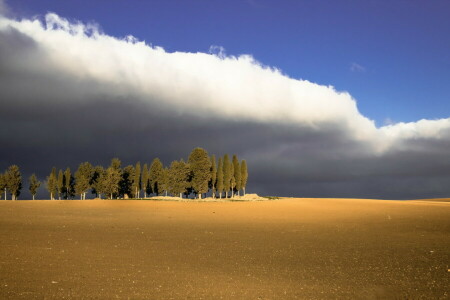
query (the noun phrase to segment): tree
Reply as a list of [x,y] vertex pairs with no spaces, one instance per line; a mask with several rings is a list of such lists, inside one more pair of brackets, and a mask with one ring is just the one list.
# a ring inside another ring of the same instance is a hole
[[0,174],[0,193],[3,192],[4,192],[4,200],[6,200],[7,196],[7,187],[5,174]]
[[50,194],[50,200],[54,200],[54,196],[56,195],[57,191],[57,181],[56,172],[56,168],[52,168],[52,170],[48,177],[47,175],[46,185],[47,189]]
[[122,197],[127,198],[131,198],[132,196],[132,181],[134,177],[135,171],[135,170],[134,166],[130,165],[129,165],[124,168],[123,169],[122,176],[121,180],[119,184],[119,193]]
[[169,188],[170,192],[174,195],[179,195],[182,199],[182,194],[186,192],[189,185],[189,179],[190,169],[189,165],[182,160],[178,161],[173,161],[170,166],[168,174]]
[[248,173],[246,160],[242,160],[241,163],[241,188],[243,189],[243,193],[245,196],[245,191],[248,179]]
[[216,189],[219,194],[220,199],[222,198],[222,194],[224,189],[224,181],[223,164],[223,160],[220,156],[218,163],[217,175],[216,184]]
[[161,188],[158,186],[161,185],[161,181],[163,170],[163,165],[159,158],[155,158],[152,163],[150,167],[149,176],[149,178],[151,193],[155,193],[157,196],[161,192]]
[[228,191],[230,190],[231,184],[231,165],[230,163],[228,154],[226,154],[224,155],[223,164],[223,186],[225,193],[225,197],[228,198]]
[[217,175],[216,160],[215,155],[212,155],[211,158],[211,174],[210,187],[212,190],[212,197],[215,198],[216,190],[216,183]]
[[29,190],[32,196],[33,200],[35,200],[35,196],[37,192],[37,189],[40,187],[41,183],[37,178],[35,174],[33,173],[29,178]]
[[132,193],[134,197],[135,198],[139,198],[140,194],[141,186],[141,169],[140,162],[138,162],[135,167],[134,178],[133,176],[132,185]]
[[144,164],[142,169],[141,182],[142,188],[144,192],[144,198],[148,197],[147,196],[147,194],[149,187],[149,172],[147,164]]
[[74,196],[73,191],[74,193],[73,178],[71,175],[71,171],[70,168],[66,168],[66,169],[64,172],[64,184],[65,198],[68,199]]
[[92,165],[88,162],[83,162],[85,163],[81,163],[79,167],[75,173],[75,192],[80,195],[81,200],[85,200],[86,198],[86,194],[89,188],[90,188],[90,184],[93,173],[94,170]]
[[7,170],[4,176],[6,184],[7,189],[10,193],[12,197],[12,200],[17,200],[19,195],[20,195],[20,191],[22,187],[22,180],[20,171],[18,166],[16,165],[11,165]]
[[236,182],[234,174],[234,166],[232,162],[230,162],[230,183],[231,197],[234,198],[234,191],[236,184]]
[[61,196],[64,192],[64,178],[63,171],[61,170],[59,170],[57,178],[57,191],[59,199],[60,200],[61,200]]
[[241,171],[239,161],[236,155],[233,155],[233,159],[232,160],[234,173],[235,185],[235,189],[237,192],[238,196],[240,195],[241,183]]
[[108,195],[112,200],[115,194],[116,196],[119,192],[119,183],[121,179],[121,174],[120,165],[120,163],[118,168],[116,164],[111,164],[111,166],[107,168],[105,175],[102,181],[102,188],[104,193],[108,194]]
[[91,192],[101,199],[101,195],[104,193],[103,182],[105,176],[106,170],[101,166],[96,166],[93,173],[90,184],[92,188]]
[[200,200],[202,194],[208,192],[208,183],[211,177],[210,169],[211,167],[211,162],[209,157],[207,151],[201,148],[195,148],[191,153],[189,157],[188,162],[190,166],[192,175],[191,183],[193,188],[198,195]]

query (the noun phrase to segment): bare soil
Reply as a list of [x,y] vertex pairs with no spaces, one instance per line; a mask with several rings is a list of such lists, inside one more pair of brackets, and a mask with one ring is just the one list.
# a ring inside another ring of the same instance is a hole
[[397,201],[342,199],[281,199],[283,200],[240,202],[194,202],[113,200],[57,201],[0,201],[0,299],[86,298],[109,299],[220,299],[327,299],[331,298],[378,299],[448,299],[450,294],[450,203],[445,201]]

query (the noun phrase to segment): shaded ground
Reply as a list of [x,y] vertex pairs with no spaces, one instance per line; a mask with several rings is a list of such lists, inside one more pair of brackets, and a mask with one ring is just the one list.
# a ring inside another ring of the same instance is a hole
[[286,199],[273,201],[228,203],[140,201],[0,201],[0,298],[72,298],[133,299],[210,298],[265,299],[293,298],[308,299],[339,298],[381,299],[392,298],[449,298],[450,279],[450,203],[444,202],[323,199]]

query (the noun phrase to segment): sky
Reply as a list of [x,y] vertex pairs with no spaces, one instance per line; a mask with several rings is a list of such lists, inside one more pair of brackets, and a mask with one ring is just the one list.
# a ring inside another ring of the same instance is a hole
[[448,196],[450,191],[450,40],[449,1],[104,1],[0,1],[0,98],[0,137],[6,147],[0,149],[1,169],[13,163],[19,164],[27,177],[34,171],[43,181],[52,166],[75,169],[80,162],[87,160],[95,164],[107,165],[112,157],[118,156],[124,163],[149,162],[158,155],[166,164],[187,154],[198,145],[214,154],[235,153],[249,162],[249,190],[265,195],[316,197],[357,197],[398,199]]

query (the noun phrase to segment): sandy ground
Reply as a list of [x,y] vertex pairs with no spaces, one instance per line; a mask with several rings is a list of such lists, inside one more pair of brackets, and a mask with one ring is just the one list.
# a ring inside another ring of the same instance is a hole
[[340,298],[363,299],[421,299],[448,299],[450,294],[450,203],[443,201],[394,201],[339,199],[285,199],[276,201],[230,202],[112,201],[0,201],[0,299],[62,298],[133,299],[321,299]]

